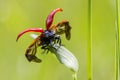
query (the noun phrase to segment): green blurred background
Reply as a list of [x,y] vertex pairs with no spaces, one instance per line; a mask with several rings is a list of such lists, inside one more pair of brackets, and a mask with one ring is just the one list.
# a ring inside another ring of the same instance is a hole
[[[45,21],[48,14],[54,9],[59,7],[63,8],[63,12],[58,13],[55,15],[54,24],[63,20],[69,20],[72,27],[72,32],[71,30],[72,37],[70,41],[67,41],[64,36],[63,34],[62,38],[62,42],[68,50],[69,49],[76,56],[79,62],[79,65],[78,80],[87,80],[87,45],[88,23],[88,0],[62,0],[64,1],[58,0],[0,0],[0,54],[0,80],[73,80],[72,75],[73,73],[67,68],[64,65],[60,64],[54,55],[50,53],[47,55],[41,55],[40,53],[42,52],[40,48],[38,48],[38,52],[39,56],[43,61],[43,62],[39,64],[37,63],[29,63],[26,59],[24,55],[27,46],[34,40],[30,38],[29,33],[22,36],[20,40],[16,43],[16,37],[19,32],[27,28],[36,27],[40,27],[45,28]],[[116,15],[115,10],[115,0],[92,0],[92,64],[93,80],[114,80],[115,78],[115,28],[116,30],[115,25],[116,20],[115,19]]]

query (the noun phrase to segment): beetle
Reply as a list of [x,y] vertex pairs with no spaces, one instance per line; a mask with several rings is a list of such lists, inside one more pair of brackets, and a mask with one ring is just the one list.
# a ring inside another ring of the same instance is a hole
[[18,41],[19,38],[24,34],[28,32],[40,32],[41,34],[36,38],[34,40],[28,47],[26,50],[25,55],[28,61],[31,62],[31,61],[36,62],[41,62],[41,59],[37,58],[36,55],[37,51],[37,47],[39,47],[40,45],[41,49],[48,50],[49,52],[49,46],[52,46],[57,43],[61,45],[61,40],[60,35],[65,33],[66,39],[69,40],[70,40],[71,36],[70,30],[71,32],[71,26],[69,25],[69,21],[65,20],[64,20],[60,22],[55,25],[52,25],[54,17],[54,15],[58,12],[64,11],[60,8],[57,8],[55,9],[51,12],[50,13],[47,18],[46,21],[46,30],[45,30],[42,28],[29,28],[24,30],[18,34],[16,41]]

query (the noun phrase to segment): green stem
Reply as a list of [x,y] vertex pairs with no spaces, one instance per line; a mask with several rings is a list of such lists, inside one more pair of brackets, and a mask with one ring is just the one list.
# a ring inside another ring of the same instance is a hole
[[119,61],[120,55],[119,52],[120,54],[119,47],[119,26],[120,28],[119,21],[119,0],[116,0],[116,46],[115,59],[115,80],[119,80]]
[[91,41],[92,37],[92,17],[91,19],[92,15],[91,12],[92,14],[92,7],[91,3],[92,5],[91,0],[88,0],[88,67],[87,65],[88,69],[88,80],[92,80],[92,70],[91,65],[92,67],[91,60],[91,48],[92,48],[91,44],[92,40]]
[[77,80],[77,73],[75,71],[73,75],[74,80]]

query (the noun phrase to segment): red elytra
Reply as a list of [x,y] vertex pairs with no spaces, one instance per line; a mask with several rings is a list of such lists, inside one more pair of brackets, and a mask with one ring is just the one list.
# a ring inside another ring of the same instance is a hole
[[56,12],[63,11],[61,8],[56,8],[58,9],[53,10],[48,16],[46,20],[46,29],[48,30],[52,24],[54,16]]
[[[58,11],[62,11],[62,9],[60,8],[56,8],[58,9],[54,9],[48,16],[46,20],[46,29],[49,30],[49,29],[52,24],[55,13],[60,12]],[[17,42],[19,38],[24,34],[28,32],[38,32],[43,33],[44,31],[44,29],[40,28],[31,28],[27,29],[19,33],[16,40]]]
[[41,32],[41,33],[45,31],[41,28],[31,28],[27,29],[19,33],[16,40],[17,42],[19,38],[24,34],[28,32]]

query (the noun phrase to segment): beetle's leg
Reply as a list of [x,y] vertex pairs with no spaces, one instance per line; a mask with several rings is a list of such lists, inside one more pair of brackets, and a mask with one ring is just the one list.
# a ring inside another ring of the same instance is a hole
[[61,40],[60,35],[56,35],[55,38],[55,43],[59,43],[60,46],[61,44]]
[[41,53],[48,53],[49,51],[49,50],[48,46],[50,45],[42,45],[41,49],[45,50]]

